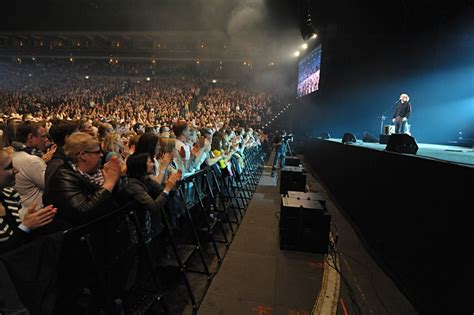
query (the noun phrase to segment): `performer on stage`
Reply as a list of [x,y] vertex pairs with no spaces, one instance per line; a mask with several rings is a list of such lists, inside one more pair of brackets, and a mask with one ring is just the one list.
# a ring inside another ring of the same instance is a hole
[[407,121],[411,113],[411,104],[409,101],[409,96],[404,93],[400,95],[400,98],[397,104],[397,106],[392,120],[395,125],[395,132],[396,134],[400,134],[407,133]]

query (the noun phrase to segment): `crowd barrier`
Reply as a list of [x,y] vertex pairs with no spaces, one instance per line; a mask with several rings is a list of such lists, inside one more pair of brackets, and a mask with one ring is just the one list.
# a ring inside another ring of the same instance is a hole
[[[217,167],[207,167],[180,181],[171,193],[168,204],[157,213],[151,213],[143,209],[135,202],[131,201],[112,212],[81,226],[77,226],[61,233],[62,243],[62,250],[55,252],[57,266],[51,278],[57,279],[52,289],[55,293],[54,314],[93,314],[97,313],[118,314],[126,314],[150,312],[155,313],[169,313],[165,295],[166,288],[161,271],[171,268],[178,270],[186,287],[189,300],[195,312],[204,296],[197,297],[188,277],[189,273],[198,273],[207,276],[206,291],[214,274],[218,269],[236,232],[259,181],[262,172],[265,153],[259,148],[252,148],[245,152],[244,165],[235,159],[231,160],[232,177]],[[39,301],[43,314],[52,309],[50,301]],[[210,270],[209,253],[217,262],[217,268]],[[29,309],[29,303],[24,303],[25,308]],[[188,263],[193,260],[193,267]],[[0,312],[2,306],[0,298]]]

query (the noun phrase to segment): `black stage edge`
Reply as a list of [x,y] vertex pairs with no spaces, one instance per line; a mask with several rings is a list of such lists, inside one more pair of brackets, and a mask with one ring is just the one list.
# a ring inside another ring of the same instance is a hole
[[472,302],[472,286],[474,259],[472,253],[474,246],[474,237],[472,224],[474,168],[451,163],[427,159],[412,155],[381,151],[319,139],[311,139],[306,146],[305,159],[325,185],[332,198],[351,222],[368,249],[382,268],[391,276],[402,291],[412,302],[420,314],[449,314],[472,313],[474,306]]

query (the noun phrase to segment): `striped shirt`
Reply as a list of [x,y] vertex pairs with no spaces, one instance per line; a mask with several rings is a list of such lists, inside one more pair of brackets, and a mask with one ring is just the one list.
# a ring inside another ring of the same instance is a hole
[[21,224],[20,213],[21,205],[20,196],[16,190],[12,187],[6,187],[1,190],[0,195],[0,200],[2,204],[5,209],[5,215],[0,218],[0,242],[5,242],[13,235],[13,231]]

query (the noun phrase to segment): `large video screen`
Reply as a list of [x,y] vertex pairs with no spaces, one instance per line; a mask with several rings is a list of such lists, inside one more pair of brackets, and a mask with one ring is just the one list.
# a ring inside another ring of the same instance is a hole
[[319,89],[320,72],[321,58],[321,45],[318,45],[317,47],[308,53],[305,57],[300,60],[299,65],[297,91],[297,97],[299,98],[306,95],[314,92]]

